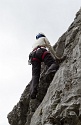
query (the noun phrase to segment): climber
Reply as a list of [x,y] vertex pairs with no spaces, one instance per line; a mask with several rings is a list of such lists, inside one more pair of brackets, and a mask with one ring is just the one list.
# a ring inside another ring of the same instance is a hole
[[58,70],[59,66],[57,62],[56,63],[56,59],[59,60],[60,60],[56,55],[54,50],[53,49],[53,48],[50,44],[48,40],[44,34],[43,33],[39,33],[36,37],[36,39],[35,43],[32,48],[33,48],[33,50],[29,55],[29,61],[28,59],[29,64],[32,64],[32,82],[30,86],[30,95],[31,99],[35,99],[37,94],[37,87],[39,83],[40,74],[41,66],[41,62],[42,62],[46,63],[44,64],[48,66],[48,71],[47,69],[46,75],[48,75],[52,72],[54,75],[57,70]]

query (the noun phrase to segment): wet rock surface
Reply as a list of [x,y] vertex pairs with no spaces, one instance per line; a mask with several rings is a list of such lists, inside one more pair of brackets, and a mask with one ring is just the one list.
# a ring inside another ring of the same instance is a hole
[[77,13],[73,23],[72,23],[68,29],[59,39],[55,45],[54,48],[55,49],[58,56],[61,57],[62,55],[67,57],[58,65],[60,65],[59,69],[56,73],[52,81],[48,81],[48,83],[44,80],[45,76],[45,71],[48,69],[43,64],[42,71],[39,84],[37,98],[33,100],[30,99],[29,92],[31,81],[30,82],[25,89],[19,101],[14,107],[12,111],[8,114],[8,120],[10,125],[81,125],[81,8]]

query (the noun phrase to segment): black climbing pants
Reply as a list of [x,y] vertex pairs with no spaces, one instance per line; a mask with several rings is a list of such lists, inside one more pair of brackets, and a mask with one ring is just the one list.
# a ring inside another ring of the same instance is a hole
[[40,74],[41,68],[41,62],[44,62],[46,66],[47,65],[49,68],[48,69],[49,71],[52,67],[55,71],[56,72],[59,66],[58,65],[54,59],[48,51],[44,48],[38,48],[37,50],[32,52],[33,53],[32,56],[33,54],[31,61],[32,59],[32,82],[30,88],[30,94],[31,98],[32,96],[37,94],[37,87],[39,83]]

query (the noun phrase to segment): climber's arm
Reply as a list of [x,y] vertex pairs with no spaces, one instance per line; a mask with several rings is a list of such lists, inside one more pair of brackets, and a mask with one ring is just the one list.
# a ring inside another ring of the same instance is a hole
[[55,58],[59,60],[60,60],[59,56],[58,58],[53,48],[47,38],[45,38],[44,41],[46,45],[46,46],[49,50],[53,56]]

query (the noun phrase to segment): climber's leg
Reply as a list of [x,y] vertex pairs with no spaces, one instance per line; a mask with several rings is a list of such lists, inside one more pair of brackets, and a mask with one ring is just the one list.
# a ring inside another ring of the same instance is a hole
[[39,85],[39,79],[40,75],[41,63],[37,61],[33,61],[32,64],[32,82],[30,88],[30,96],[33,100],[34,99],[36,98],[38,83]]
[[55,74],[59,67],[57,63],[53,63],[48,69],[46,73],[44,74],[49,75],[50,73],[54,73]]
[[58,63],[57,63],[51,55],[50,53],[48,54],[44,57],[44,61],[47,66],[49,67],[45,74],[46,76],[46,81],[49,82],[52,80],[55,74],[59,67]]

